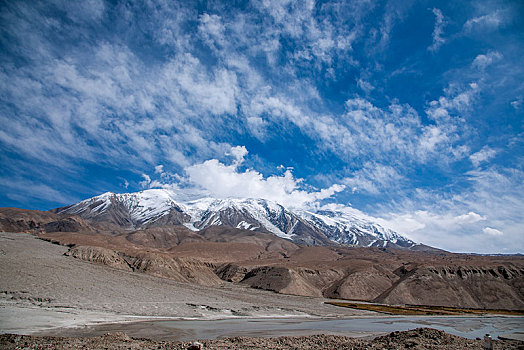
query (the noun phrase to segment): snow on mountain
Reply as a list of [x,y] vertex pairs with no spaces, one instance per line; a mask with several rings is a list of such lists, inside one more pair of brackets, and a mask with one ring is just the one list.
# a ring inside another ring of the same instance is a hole
[[106,221],[128,228],[135,228],[149,225],[155,223],[159,225],[164,224],[180,224],[189,220],[189,216],[185,214],[179,204],[174,201],[168,191],[157,189],[152,189],[134,193],[115,194],[110,192],[85,200],[73,205],[56,209],[53,211],[60,214],[75,214],[87,219],[93,219],[100,222]]
[[297,242],[312,244],[330,244],[335,243],[362,246],[386,246],[390,244],[403,247],[412,247],[414,243],[395,232],[372,222],[368,218],[358,215],[358,211],[325,209],[316,211],[291,211],[279,204],[268,200],[247,198],[230,198],[226,199],[204,198],[181,202],[176,201],[176,193],[162,189],[149,189],[141,192],[118,194],[108,192],[67,207],[55,209],[55,213],[76,214],[87,219],[92,219],[99,222],[110,222],[129,229],[166,225],[184,225],[192,230],[197,231],[213,226],[221,225],[243,229],[267,232]]
[[[194,221],[193,226],[200,229],[216,225],[222,225],[253,230],[264,229],[280,237],[290,239],[294,236],[291,225],[294,219],[293,214],[282,206],[273,202],[261,199],[216,199],[210,202],[206,197],[203,202],[209,204],[206,210],[194,212],[198,214],[192,218]],[[200,208],[205,207],[198,202]]]
[[361,246],[378,246],[390,242],[402,246],[411,246],[415,244],[408,239],[389,229],[384,228],[376,223],[373,223],[355,213],[349,213],[346,211],[324,210],[320,210],[315,212],[306,211],[302,211],[298,213],[301,217],[312,225],[321,229],[331,240],[341,244],[349,244]]

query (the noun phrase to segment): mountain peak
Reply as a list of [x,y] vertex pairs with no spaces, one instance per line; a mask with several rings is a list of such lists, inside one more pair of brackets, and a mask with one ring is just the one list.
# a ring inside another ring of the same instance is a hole
[[408,248],[416,244],[397,233],[371,221],[352,208],[325,208],[321,210],[311,211],[302,210],[292,211],[273,201],[259,198],[215,198],[207,197],[181,202],[175,201],[176,193],[166,189],[149,189],[140,192],[119,194],[108,192],[66,207],[55,209],[56,213],[74,214],[100,222],[107,222],[131,229],[165,225],[183,225],[196,231],[212,226],[228,226],[243,229],[265,232],[300,243],[315,244],[347,244],[359,246],[394,246]]

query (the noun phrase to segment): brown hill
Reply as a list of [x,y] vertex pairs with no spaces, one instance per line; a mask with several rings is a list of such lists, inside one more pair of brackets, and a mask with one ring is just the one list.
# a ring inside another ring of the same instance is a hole
[[[303,247],[276,241],[273,235],[269,241],[257,236],[265,234],[245,231],[246,237],[242,237],[242,230],[224,233],[231,236],[232,242],[182,241],[179,245],[169,248],[139,246],[123,236],[104,237],[84,234],[50,233],[42,236],[66,244],[84,244],[89,243],[101,246],[110,246],[114,249],[101,258],[90,253],[86,255],[74,254],[78,258],[128,269],[117,257],[123,258],[133,271],[148,273],[185,282],[190,282],[209,285],[217,283],[218,277],[223,280],[281,293],[308,296],[319,296],[393,304],[409,304],[477,308],[524,309],[524,260],[520,257],[492,257],[445,253],[437,254],[368,248]],[[222,240],[216,231],[206,235],[214,240]]]
[[485,263],[479,266],[423,266],[410,271],[393,283],[390,287],[372,301],[389,304],[405,304],[441,306],[451,305],[469,308],[479,308],[524,309],[523,297],[524,293],[524,267],[521,260],[520,263],[509,263],[491,264]]
[[36,232],[40,231],[51,232],[67,232],[90,231],[93,229],[88,223],[80,217],[68,215],[60,215],[45,211],[27,210],[15,208],[0,208],[0,231],[9,232]]
[[348,248],[302,247],[286,258],[275,260],[263,260],[223,265],[216,272],[224,279],[282,293],[370,301],[389,304],[406,304],[479,308],[524,309],[524,260],[520,257],[494,257],[444,253],[435,254],[397,250],[383,250],[371,248]]

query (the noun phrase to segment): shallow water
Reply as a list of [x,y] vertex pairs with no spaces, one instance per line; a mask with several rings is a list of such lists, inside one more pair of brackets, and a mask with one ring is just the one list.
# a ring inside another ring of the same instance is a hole
[[213,339],[222,337],[243,336],[267,336],[296,335],[316,333],[321,333],[362,335],[377,333],[408,330],[421,327],[429,327],[445,331],[445,332],[472,339],[484,336],[487,332],[494,338],[504,334],[519,332],[524,332],[524,317],[437,317],[426,316],[422,317],[395,317],[373,318],[329,319],[241,319],[205,320],[154,321],[155,326],[168,329],[175,334],[181,334],[180,340],[201,339]]

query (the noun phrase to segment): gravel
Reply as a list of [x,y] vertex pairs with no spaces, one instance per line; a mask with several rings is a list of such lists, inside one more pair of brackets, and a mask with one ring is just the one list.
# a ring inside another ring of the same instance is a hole
[[[388,335],[370,340],[357,339],[343,336],[321,335],[294,337],[261,338],[243,337],[230,338],[199,342],[203,344],[203,349],[225,350],[258,349],[342,349],[439,349],[446,350],[483,349],[482,340],[472,340],[448,334],[442,331],[426,328],[419,328],[414,330],[403,332],[393,332]],[[194,342],[157,342],[146,339],[131,338],[122,333],[110,333],[100,337],[83,338],[22,336],[10,334],[0,335],[0,348],[5,349],[42,349],[47,348],[64,349],[186,349]],[[495,340],[493,344],[493,349],[524,349],[524,342]]]

